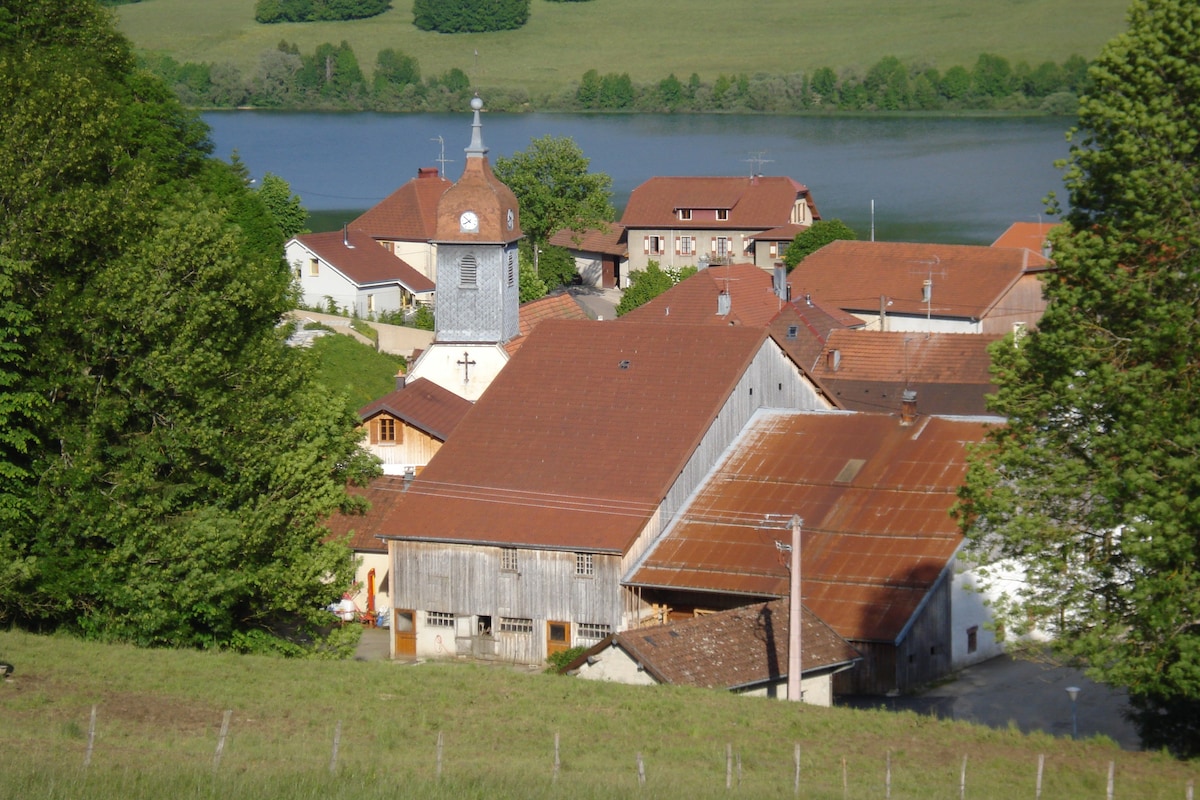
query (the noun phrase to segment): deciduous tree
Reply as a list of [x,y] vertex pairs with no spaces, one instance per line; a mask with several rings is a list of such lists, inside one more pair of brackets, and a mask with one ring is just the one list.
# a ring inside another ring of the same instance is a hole
[[[996,348],[993,355],[999,390],[993,408],[1009,420],[973,458],[962,509],[965,528],[981,558],[1012,558],[1027,571],[1027,582],[998,607],[1011,631],[1021,632],[1030,620],[1052,633],[1064,652],[1084,659],[1094,676],[1127,687],[1154,719],[1172,707],[1200,707],[1200,357],[1200,127],[1200,6],[1189,0],[1137,0],[1130,10],[1128,31],[1109,43],[1091,71],[1091,89],[1079,106],[1079,124],[1065,174],[1072,207],[1062,228],[1052,238],[1057,269],[1045,282],[1049,305],[1037,331]],[[1194,716],[1189,740],[1179,745],[1181,752],[1200,752]]]
[[532,248],[541,249],[553,233],[565,228],[580,231],[605,225],[613,219],[615,212],[611,204],[611,179],[607,174],[588,172],[589,162],[572,138],[548,136],[533,139],[526,151],[517,151],[509,158],[499,157],[495,165],[495,173],[515,194],[520,204],[522,229]]
[[0,382],[4,383],[1,444],[0,618],[145,644],[281,649],[293,653],[319,638],[324,607],[354,574],[346,547],[325,541],[324,518],[348,504],[345,481],[375,472],[357,445],[354,413],[315,382],[307,353],[287,348],[279,322],[289,303],[290,277],[281,257],[282,233],[238,167],[211,160],[207,131],[195,115],[182,109],[161,84],[135,69],[131,50],[99,8],[86,0],[11,0],[0,14],[0,291]]
[[789,272],[803,259],[820,248],[836,240],[857,240],[857,234],[838,218],[830,220],[817,220],[807,229],[798,234],[788,246],[782,259]]

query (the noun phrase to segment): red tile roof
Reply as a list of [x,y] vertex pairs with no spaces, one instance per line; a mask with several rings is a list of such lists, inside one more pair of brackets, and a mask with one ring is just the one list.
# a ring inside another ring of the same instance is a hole
[[632,576],[631,585],[757,596],[784,596],[788,591],[789,576],[776,542],[790,543],[790,529],[766,521],[798,515],[802,520],[802,588],[805,605],[847,640],[896,641],[963,541],[949,512],[965,474],[965,443],[982,441],[986,428],[984,422],[925,417],[903,428],[894,416],[878,414],[760,412],[673,526]]
[[809,370],[811,376],[847,410],[883,412],[899,412],[903,390],[910,389],[917,393],[917,408],[921,413],[947,415],[981,415],[987,413],[985,398],[994,391],[987,348],[1003,336],[991,334],[884,332],[869,330],[839,330],[831,333],[822,351]]
[[[811,209],[813,218],[819,218],[806,186],[786,177],[760,177],[653,177],[632,190],[621,221],[626,228],[667,228],[683,230],[691,228],[750,230],[754,229],[767,230],[790,224],[794,202],[803,196]],[[679,220],[679,209],[706,210],[728,210],[728,220],[697,219],[692,221]]]
[[430,241],[436,232],[436,215],[438,202],[441,196],[453,183],[449,180],[440,176],[436,168],[420,168],[418,172],[418,177],[410,180],[386,198],[350,223],[348,229],[364,233],[377,239],[415,241]]
[[573,250],[619,256],[625,255],[628,248],[622,240],[624,233],[624,228],[620,223],[608,223],[607,230],[591,229],[580,232],[565,228],[554,233],[549,240],[549,244]]
[[385,521],[390,537],[621,553],[626,551],[679,474],[766,337],[762,330],[550,320],[540,325],[478,401]]
[[550,319],[564,319],[587,320],[591,319],[584,308],[569,294],[565,292],[559,294],[551,295],[522,304],[519,308],[519,335],[506,343],[505,348],[510,357],[522,346],[531,332],[541,323]]
[[810,293],[824,305],[878,314],[881,295],[891,302],[889,313],[923,315],[928,311],[922,295],[924,281],[932,279],[932,298],[929,310],[932,316],[980,319],[987,315],[1022,276],[1051,268],[1041,256],[1024,249],[960,245],[837,240],[806,257],[789,275],[794,298]]
[[[743,325],[764,328],[780,311],[784,304],[772,291],[772,274],[752,264],[737,264],[728,266],[715,266],[699,271],[649,302],[623,315],[620,321],[718,325]],[[730,313],[718,315],[718,296],[726,291],[730,298]]]
[[999,237],[993,242],[992,247],[1024,248],[1031,251],[1041,257],[1050,231],[1060,223],[1028,222],[1015,222]]
[[386,551],[386,544],[376,536],[384,531],[381,524],[387,510],[404,491],[405,477],[384,475],[376,478],[366,487],[349,486],[348,490],[351,494],[364,497],[370,506],[365,514],[336,514],[325,523],[331,533],[329,539],[337,539],[349,535],[348,545],[353,551],[381,552]]
[[[637,661],[659,682],[715,689],[735,689],[787,679],[790,611],[787,599],[737,608],[667,625],[632,630],[614,635],[611,640]],[[861,658],[858,652],[806,607],[801,628],[802,673],[815,672],[850,663]]]
[[447,439],[473,404],[469,401],[424,378],[419,378],[361,408],[358,413],[363,422],[380,413],[386,412],[443,442]]
[[813,367],[824,351],[827,341],[833,332],[864,325],[859,319],[838,309],[826,310],[810,299],[802,299],[785,306],[769,325],[770,335],[812,379]]
[[321,259],[332,266],[360,287],[373,284],[399,283],[412,293],[432,292],[435,288],[434,283],[401,259],[391,254],[372,238],[361,233],[336,231],[332,232],[305,234],[295,237],[297,241]]

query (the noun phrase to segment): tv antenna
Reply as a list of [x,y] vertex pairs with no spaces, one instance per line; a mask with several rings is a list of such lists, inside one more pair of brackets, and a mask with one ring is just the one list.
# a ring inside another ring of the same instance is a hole
[[751,175],[752,178],[762,174],[762,165],[769,163],[773,163],[773,160],[765,158],[766,151],[754,151],[750,153],[750,158],[744,160],[753,165]]
[[430,139],[430,141],[435,141],[439,143],[440,150],[438,159],[440,174],[444,177],[446,174],[445,164],[453,162],[445,157],[444,140],[441,135]]
[[946,270],[938,269],[935,273],[935,268],[940,267],[940,259],[938,255],[933,254],[931,260],[918,260],[915,262],[929,265],[927,270],[925,270],[926,277],[923,282],[921,300],[926,305],[927,323],[931,320],[931,306],[934,283],[933,279],[935,274],[939,277],[946,277]]

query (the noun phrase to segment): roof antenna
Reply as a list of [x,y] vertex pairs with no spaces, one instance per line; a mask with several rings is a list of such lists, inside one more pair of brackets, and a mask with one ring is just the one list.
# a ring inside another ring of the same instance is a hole
[[439,164],[440,173],[444,178],[446,174],[445,164],[451,161],[445,157],[444,141],[443,137],[440,135],[435,138],[431,138],[430,141],[435,141],[439,143],[440,149],[439,157],[436,159]]
[[753,165],[750,177],[753,179],[762,176],[762,166],[767,163],[773,163],[773,160],[765,159],[766,151],[755,151],[750,153],[750,158],[744,160]]

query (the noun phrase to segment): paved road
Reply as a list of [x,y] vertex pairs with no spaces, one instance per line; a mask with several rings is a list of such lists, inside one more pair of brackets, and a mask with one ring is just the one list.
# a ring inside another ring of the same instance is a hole
[[1141,746],[1135,728],[1123,716],[1127,698],[1124,691],[1090,681],[1078,670],[1050,662],[1002,656],[964,669],[954,680],[917,695],[892,698],[861,698],[843,704],[857,707],[905,710],[1005,729],[1013,722],[1024,732],[1041,731],[1060,736],[1070,736],[1072,732],[1071,702],[1066,688],[1073,685],[1080,688],[1076,703],[1078,734],[1082,738],[1098,735],[1107,736],[1125,750],[1140,750]]

